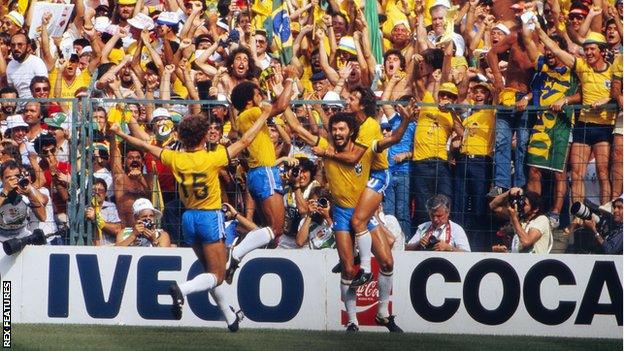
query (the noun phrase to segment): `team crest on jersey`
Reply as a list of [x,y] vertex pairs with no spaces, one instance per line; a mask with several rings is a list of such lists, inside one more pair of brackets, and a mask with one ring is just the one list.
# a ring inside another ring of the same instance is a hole
[[360,163],[359,163],[354,166],[354,169],[357,175],[361,175],[363,170],[362,164]]

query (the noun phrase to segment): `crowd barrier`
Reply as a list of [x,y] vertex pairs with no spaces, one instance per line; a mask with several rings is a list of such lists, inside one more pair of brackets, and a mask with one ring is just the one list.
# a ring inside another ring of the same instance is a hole
[[[473,253],[469,254],[396,252],[391,309],[398,323],[406,332],[611,338],[622,338],[622,256],[499,254]],[[13,323],[92,324],[156,326],[226,327],[218,309],[206,291],[187,296],[182,321],[173,320],[168,287],[173,281],[181,282],[202,272],[201,266],[191,249],[115,248],[28,246],[19,255],[10,256],[0,255],[0,274],[2,278],[5,320],[8,307]],[[330,273],[331,268],[338,260],[335,250],[256,250],[246,257],[229,290],[235,306],[240,306],[246,316],[241,328],[267,328],[321,330],[343,330],[344,307],[340,300],[339,275]],[[358,289],[358,317],[363,331],[386,331],[373,323],[378,291],[374,280]]]

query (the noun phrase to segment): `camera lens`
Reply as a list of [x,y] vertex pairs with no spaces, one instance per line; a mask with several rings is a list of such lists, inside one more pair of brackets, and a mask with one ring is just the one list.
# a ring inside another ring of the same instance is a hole
[[319,198],[317,201],[319,207],[323,208],[327,208],[329,204],[328,200],[325,198]]
[[300,171],[300,170],[297,166],[296,168],[292,168],[291,171],[292,176],[297,177],[299,175]]

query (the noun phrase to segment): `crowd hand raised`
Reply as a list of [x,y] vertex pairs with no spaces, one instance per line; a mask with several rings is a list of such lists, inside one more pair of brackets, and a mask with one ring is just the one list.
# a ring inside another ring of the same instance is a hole
[[192,40],[189,38],[185,38],[180,42],[179,49],[181,49],[183,50],[191,46],[192,44]]
[[85,209],[85,218],[90,221],[94,221],[96,215],[95,210],[93,207],[89,207]]
[[346,80],[349,76],[353,70],[354,66],[354,64],[353,62],[349,62],[341,68],[339,72],[339,75],[341,79]]
[[164,70],[165,74],[170,75],[172,75],[173,74],[175,70],[175,66],[170,64],[164,67]]

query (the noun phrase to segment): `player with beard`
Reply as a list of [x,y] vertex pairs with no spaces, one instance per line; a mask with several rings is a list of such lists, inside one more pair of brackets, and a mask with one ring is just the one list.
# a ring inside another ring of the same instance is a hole
[[[283,188],[278,169],[275,165],[277,159],[270,135],[269,127],[265,124],[262,129],[250,144],[248,148],[249,154],[248,162],[247,183],[249,193],[263,214],[269,226],[248,233],[242,241],[236,245],[232,245],[228,267],[226,274],[226,282],[231,283],[235,272],[244,256],[252,250],[265,246],[275,239],[273,244],[277,245],[284,228],[285,209],[283,199]],[[239,84],[232,90],[231,97],[232,104],[239,112],[236,122],[240,133],[246,133],[261,116],[260,106],[263,99],[260,89],[255,83],[247,81]],[[296,75],[296,69],[289,65],[283,71],[285,79],[283,83],[283,91],[274,102],[270,117],[283,113],[287,108],[292,95],[293,79]]]
[[[356,294],[353,282],[359,272],[355,269],[353,252],[354,246],[353,227],[350,220],[358,204],[362,200],[361,196],[366,190],[369,177],[370,165],[373,160],[375,147],[366,148],[359,159],[355,164],[348,164],[338,159],[351,153],[356,153],[359,130],[356,114],[338,112],[330,118],[328,127],[331,135],[331,141],[314,135],[302,126],[292,111],[288,110],[284,115],[289,125],[295,133],[309,145],[315,148],[317,153],[322,156],[327,177],[328,185],[333,201],[332,226],[341,263],[341,293],[349,318],[347,331],[354,332],[359,330],[356,315]],[[376,257],[382,266],[379,278],[380,301],[376,318],[377,323],[385,326],[392,332],[403,332],[394,322],[394,316],[389,316],[387,310],[390,292],[392,287],[391,275],[393,262],[390,247],[384,237],[375,235]],[[399,133],[393,136],[375,140],[376,146],[383,149],[388,147],[400,140]],[[365,225],[376,234],[381,234],[377,223],[371,220]],[[409,118],[404,118],[401,123],[401,129],[405,130],[409,122]],[[384,269],[390,269],[389,274],[384,274]],[[362,250],[358,241],[361,257]]]
[[246,81],[255,81],[257,76],[257,69],[255,65],[250,51],[244,47],[240,46],[229,54],[225,63],[225,67],[227,68],[227,73],[223,73],[220,77],[219,86],[218,85],[219,92],[224,92],[228,94],[240,83]]
[[[555,180],[554,195],[551,211],[548,217],[553,228],[559,228],[559,218],[567,188],[566,177],[566,162],[569,146],[569,138],[572,127],[572,111],[561,113],[563,106],[570,104],[574,105],[581,102],[580,93],[576,92],[578,84],[578,79],[575,74],[558,59],[550,49],[544,48],[543,56],[539,51],[532,37],[533,33],[524,25],[523,32],[523,37],[529,57],[536,66],[536,73],[532,81],[533,99],[535,105],[542,106],[550,106],[550,111],[544,111],[540,113],[533,128],[528,148],[527,164],[529,165],[529,179],[526,190],[542,194],[541,180],[543,172],[552,171]],[[551,159],[548,165],[540,161],[542,157],[535,157],[533,150],[534,144],[541,151],[539,147],[546,139],[550,142],[547,159]],[[551,39],[557,43],[560,48],[567,51],[568,47],[567,42],[562,37],[552,34]],[[535,166],[536,162],[540,166]]]
[[[213,151],[207,151],[209,120],[205,115],[191,115],[183,118],[177,132],[185,151],[176,151],[163,149],[122,132],[117,124],[110,128],[113,132],[132,145],[150,153],[172,169],[179,185],[181,199],[186,209],[183,215],[182,223],[185,243],[191,246],[204,268],[204,273],[198,275],[192,279],[181,284],[174,283],[169,289],[173,300],[173,314],[176,319],[181,319],[185,296],[189,294],[209,290],[223,314],[230,331],[236,332],[243,317],[242,312],[234,312],[234,308],[228,303],[225,288],[221,284],[224,279],[227,255],[224,239],[225,235],[224,220],[218,171],[229,164],[231,158],[235,157],[249,146],[266,123],[272,109],[272,105],[264,104],[260,109],[260,114],[251,127],[242,135],[241,139],[226,148],[218,147]],[[251,231],[248,235],[255,232],[270,231],[266,228]]]

